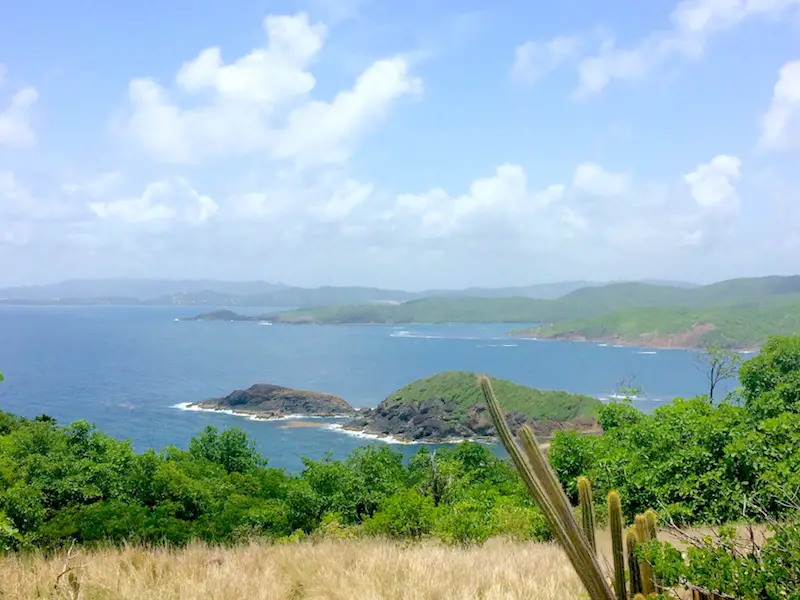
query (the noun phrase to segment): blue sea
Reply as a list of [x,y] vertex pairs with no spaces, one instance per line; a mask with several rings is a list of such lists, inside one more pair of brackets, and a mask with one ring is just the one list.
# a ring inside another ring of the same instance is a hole
[[[310,325],[260,325],[254,322],[192,322],[175,320],[198,313],[197,307],[0,307],[0,367],[7,380],[0,385],[0,409],[30,417],[46,413],[65,423],[85,419],[117,438],[130,439],[137,450],[175,445],[182,448],[209,423],[221,428],[236,425],[246,430],[273,466],[295,471],[302,468],[301,457],[321,458],[327,451],[340,458],[364,443],[378,443],[323,427],[293,427],[286,421],[254,421],[223,414],[181,410],[181,404],[224,395],[260,381],[339,395],[356,407],[373,407],[393,391],[415,379],[451,369],[474,371],[544,389],[562,389],[607,398],[616,392],[620,380],[643,387],[645,395],[635,403],[646,412],[676,397],[697,395],[704,391],[704,376],[690,352],[509,338],[506,333],[516,325],[500,324],[314,326]],[[418,451],[415,445],[395,445],[406,454]]]

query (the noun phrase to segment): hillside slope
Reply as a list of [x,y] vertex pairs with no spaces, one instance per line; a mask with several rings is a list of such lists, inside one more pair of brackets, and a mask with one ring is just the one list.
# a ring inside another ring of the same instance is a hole
[[742,350],[752,350],[761,346],[770,335],[791,335],[800,333],[800,295],[788,295],[761,305],[742,305],[701,308],[672,307],[627,309],[592,318],[571,320],[544,326],[517,330],[511,333],[521,337],[575,341],[586,341],[665,348],[698,348],[710,342],[717,342],[728,348]]
[[[495,433],[477,382],[477,374],[463,371],[447,371],[412,382],[387,397],[381,404],[345,426],[345,428],[407,440],[443,441],[457,439],[477,439],[493,437]],[[492,379],[494,389],[502,401],[510,427],[514,429],[528,423],[541,439],[548,439],[555,430],[564,428],[590,430],[595,429],[597,413],[602,402],[592,397],[560,391],[544,391],[524,386],[500,379]]]

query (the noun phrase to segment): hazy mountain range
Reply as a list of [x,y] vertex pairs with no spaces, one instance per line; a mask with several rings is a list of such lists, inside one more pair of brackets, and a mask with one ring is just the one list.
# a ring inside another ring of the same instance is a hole
[[[400,302],[434,296],[445,297],[486,297],[490,298],[515,297],[546,299],[557,298],[583,288],[602,286],[612,282],[569,281],[496,288],[474,287],[457,290],[435,289],[415,292],[355,286],[326,286],[314,288],[297,287],[261,281],[178,280],[156,279],[76,279],[49,284],[0,289],[0,304],[77,305],[162,305],[272,307],[306,307],[359,304],[378,302]],[[648,283],[681,288],[696,287],[692,283],[648,280]]]

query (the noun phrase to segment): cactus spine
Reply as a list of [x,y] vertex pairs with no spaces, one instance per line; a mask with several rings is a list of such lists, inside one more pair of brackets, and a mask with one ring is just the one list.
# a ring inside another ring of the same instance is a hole
[[492,389],[491,383],[487,377],[481,376],[478,380],[496,431],[530,493],[543,512],[556,538],[564,550],[592,600],[616,600],[614,595],[606,580],[596,557],[573,515],[568,501],[556,477],[539,448],[535,437],[529,428],[525,426],[520,429],[519,435],[524,450],[524,454],[517,444]]
[[626,538],[626,543],[628,563],[629,573],[630,593],[633,595],[641,594],[642,590],[642,577],[641,572],[636,554],[637,538],[634,528],[630,528],[627,533]]
[[609,525],[612,542],[612,551],[615,577],[614,584],[615,589],[618,600],[627,600],[623,539],[623,519],[621,503],[619,493],[615,491],[608,492],[607,501],[609,517]]
[[590,480],[585,477],[578,477],[577,482],[579,497],[579,504],[581,509],[582,527],[586,538],[593,552],[596,552],[595,517],[593,497]]

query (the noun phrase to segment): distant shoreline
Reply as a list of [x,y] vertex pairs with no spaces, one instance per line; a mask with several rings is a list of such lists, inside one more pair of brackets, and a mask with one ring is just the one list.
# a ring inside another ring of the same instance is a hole
[[[599,337],[595,338],[578,335],[558,335],[550,337],[539,337],[528,334],[510,332],[509,337],[519,339],[536,340],[536,341],[601,344],[618,347],[643,348],[658,350],[695,351],[704,349],[699,345],[678,345],[665,342],[658,338],[651,340],[632,340],[610,336]],[[734,346],[727,349],[733,352],[748,354],[755,353],[760,350],[760,346],[744,346],[738,347]]]

